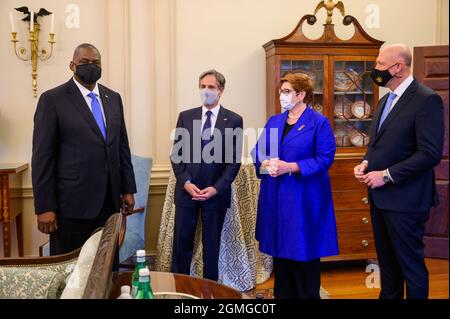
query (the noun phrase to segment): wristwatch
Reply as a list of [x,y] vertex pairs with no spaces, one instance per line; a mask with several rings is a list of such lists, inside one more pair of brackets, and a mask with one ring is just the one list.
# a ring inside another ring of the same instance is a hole
[[384,170],[383,173],[383,180],[385,184],[390,183],[391,181],[391,180],[386,170]]

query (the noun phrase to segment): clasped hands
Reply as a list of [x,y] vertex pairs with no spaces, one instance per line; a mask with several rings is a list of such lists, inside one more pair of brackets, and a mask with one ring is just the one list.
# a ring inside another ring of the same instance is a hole
[[192,183],[185,183],[184,188],[190,195],[194,201],[205,201],[213,197],[218,193],[216,189],[215,188],[211,186],[201,190],[194,184]]
[[297,164],[295,163],[289,163],[284,161],[277,158],[273,158],[269,160],[268,159],[264,160],[261,164],[261,168],[268,171],[270,176],[273,177],[277,177],[287,173],[291,173],[296,171],[295,167],[293,167],[293,165],[297,166]]
[[374,171],[367,173],[366,172],[368,168],[368,166],[366,162],[364,162],[354,167],[354,172],[355,178],[361,182],[366,184],[369,188],[375,189],[385,185],[385,183],[383,179],[383,171]]

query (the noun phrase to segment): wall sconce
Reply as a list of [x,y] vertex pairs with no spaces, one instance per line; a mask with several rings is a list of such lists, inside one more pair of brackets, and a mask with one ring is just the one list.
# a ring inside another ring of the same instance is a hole
[[[29,35],[30,47],[29,51],[24,47],[17,48],[17,34],[12,13],[9,12],[12,32],[12,40],[16,56],[23,61],[31,61],[32,69],[32,79],[33,95],[36,99],[37,93],[38,59],[42,61],[46,61],[52,56],[54,44],[56,43],[54,39],[55,35],[54,30],[54,14],[41,7],[38,13],[32,12],[29,11],[28,7],[19,7],[14,9],[25,14],[27,16],[21,20],[29,23]],[[51,15],[51,26],[49,35],[50,51],[45,48],[39,49],[39,39],[40,25],[37,21],[37,17],[42,17]]]

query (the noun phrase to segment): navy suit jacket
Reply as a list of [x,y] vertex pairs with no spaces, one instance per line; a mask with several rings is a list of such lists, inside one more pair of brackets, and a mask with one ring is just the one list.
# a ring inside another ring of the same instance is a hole
[[[198,202],[192,200],[192,197],[185,191],[184,186],[185,182],[189,180],[194,184],[201,189],[212,186],[217,190],[218,194],[202,203],[202,208],[212,210],[225,209],[230,207],[231,195],[231,185],[239,171],[241,163],[242,149],[242,136],[243,120],[241,116],[221,106],[216,121],[215,127],[220,133],[221,143],[216,145],[221,145],[221,156],[210,163],[205,163],[198,148],[201,142],[201,127],[202,107],[193,108],[180,113],[177,123],[177,129],[184,129],[185,135],[180,135],[175,137],[174,146],[171,156],[171,161],[174,173],[176,177],[175,199],[175,205],[182,207],[194,207]],[[234,136],[232,131],[236,129],[237,134]],[[176,158],[182,158],[182,161],[176,160]],[[197,149],[194,147],[196,142]]]
[[124,118],[123,105],[119,94],[99,84],[99,91],[106,119],[107,131],[106,142],[85,100],[72,78],[67,83],[43,93],[40,98],[35,112],[34,121],[32,165],[32,178],[35,201],[35,210],[37,214],[49,211],[56,211],[58,215],[66,218],[87,219],[95,218],[100,212],[105,198],[109,178],[114,204],[117,211],[121,207],[120,195],[126,193],[136,193],[136,187]]
[[387,99],[387,94],[379,101],[378,110],[374,118],[370,134],[370,142],[365,158],[368,162],[368,171],[377,171],[388,169],[395,183],[389,183],[377,189],[369,189],[369,196],[378,208],[387,210],[409,212],[425,212],[438,203],[435,185],[434,167],[439,164],[443,153],[444,130],[443,103],[441,98],[437,93],[414,80],[393,108],[377,133],[380,118]]

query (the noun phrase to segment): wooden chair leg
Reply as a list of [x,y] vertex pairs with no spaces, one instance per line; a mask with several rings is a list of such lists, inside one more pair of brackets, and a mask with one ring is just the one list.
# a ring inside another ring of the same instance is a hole
[[19,212],[15,219],[16,224],[16,228],[18,247],[18,251],[19,257],[23,257],[24,255],[23,235],[23,229],[22,216],[22,212]]

